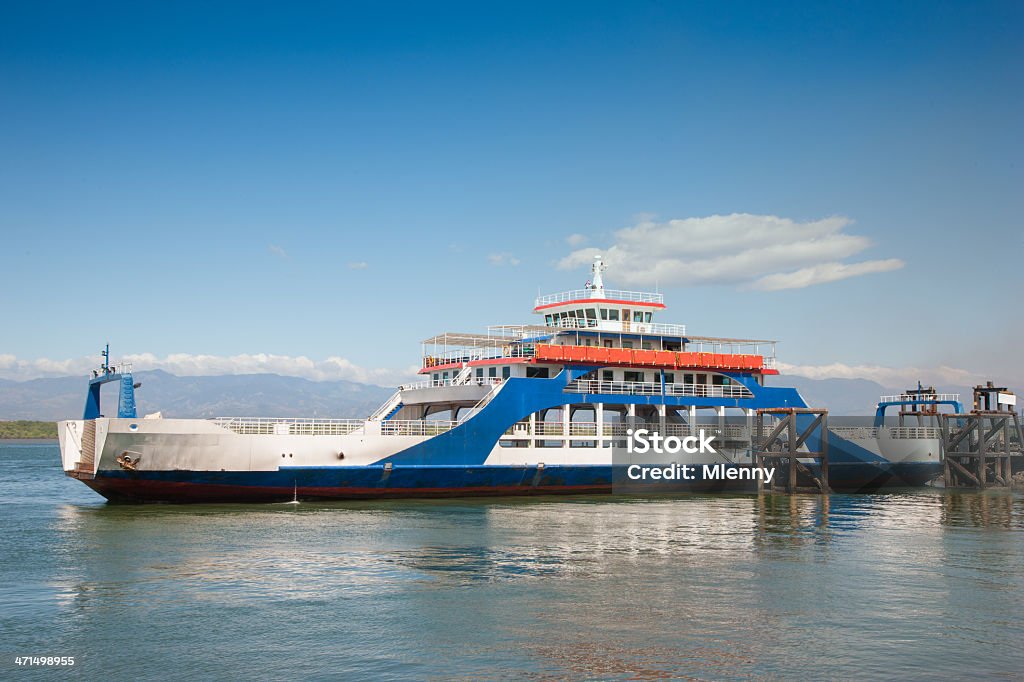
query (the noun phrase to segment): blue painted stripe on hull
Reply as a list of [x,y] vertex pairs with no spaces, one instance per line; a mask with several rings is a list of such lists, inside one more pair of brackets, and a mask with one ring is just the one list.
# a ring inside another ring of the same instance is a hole
[[[431,467],[427,466],[406,467],[397,465],[389,472],[378,466],[370,467],[289,468],[271,472],[103,471],[94,479],[82,481],[113,501],[161,501],[172,502],[217,501],[262,501],[291,500],[296,493],[301,499],[355,499],[409,497],[500,496],[552,494],[595,494],[612,492],[612,466],[567,466],[549,465],[542,469],[532,466]],[[749,481],[698,480],[688,486],[695,491],[741,490],[749,487]]]
[[[506,496],[552,494],[596,494],[612,492],[613,471],[611,466],[571,466],[549,465],[542,469],[532,466],[398,466],[387,472],[383,466],[338,467],[292,467],[270,472],[103,471],[94,479],[82,479],[95,490],[114,501],[210,502],[291,500],[296,493],[302,499],[352,499],[472,496]],[[924,462],[910,464],[836,463],[830,465],[830,485],[840,491],[874,490],[886,487],[920,486],[941,473],[941,463]],[[698,480],[688,484],[688,490],[706,492],[751,490],[755,484],[750,481]],[[641,492],[657,492],[653,486],[637,488]]]

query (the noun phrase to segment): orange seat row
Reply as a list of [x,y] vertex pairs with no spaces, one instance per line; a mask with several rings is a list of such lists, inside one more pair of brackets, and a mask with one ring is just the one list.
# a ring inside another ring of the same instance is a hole
[[642,366],[679,369],[712,369],[759,370],[763,368],[763,355],[691,352],[658,351],[652,350],[596,347],[592,346],[570,346],[538,344],[536,348],[535,362],[560,362],[594,364],[606,366]]

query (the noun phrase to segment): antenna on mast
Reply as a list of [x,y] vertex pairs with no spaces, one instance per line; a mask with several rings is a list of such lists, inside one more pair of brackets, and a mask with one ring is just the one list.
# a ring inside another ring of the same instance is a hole
[[594,256],[594,262],[592,266],[591,292],[595,292],[595,296],[603,294],[604,286],[602,273],[607,267],[599,254]]

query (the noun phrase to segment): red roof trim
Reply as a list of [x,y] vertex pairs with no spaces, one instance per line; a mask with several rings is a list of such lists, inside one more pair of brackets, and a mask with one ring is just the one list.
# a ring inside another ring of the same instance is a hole
[[660,309],[664,309],[666,306],[660,303],[627,301],[612,299],[579,299],[542,305],[534,308],[535,312],[555,307],[597,303],[613,303],[632,308],[639,307],[647,307]]
[[[471,366],[502,365],[524,363],[530,362],[533,358],[494,358],[492,359],[478,360],[465,363]],[[457,363],[451,363],[435,365],[428,367],[424,367],[419,370],[417,374],[428,374],[437,371],[447,371],[453,369],[462,369],[463,363],[459,362]]]

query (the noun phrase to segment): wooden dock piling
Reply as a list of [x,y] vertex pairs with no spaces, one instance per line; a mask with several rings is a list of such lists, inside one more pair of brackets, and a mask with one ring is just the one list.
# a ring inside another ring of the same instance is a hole
[[1004,387],[995,387],[992,382],[975,387],[973,410],[964,414],[940,414],[940,427],[944,459],[944,481],[947,488],[971,488],[1006,487],[1012,484],[1013,462],[1024,456],[1024,438],[1019,417],[1015,410],[1016,396]]
[[[807,492],[826,494],[830,492],[828,481],[828,410],[805,408],[763,408],[756,411],[756,423],[752,441],[755,462],[758,467],[775,467],[776,473],[768,487],[771,492],[781,489],[780,467],[785,466],[786,470],[785,488],[786,493]],[[818,450],[799,451],[817,430],[820,445]],[[818,460],[821,474],[817,477],[806,465],[799,461],[800,458]],[[798,416],[811,417],[811,422],[802,430],[797,423]],[[766,434],[766,429],[772,425],[765,423],[765,415],[778,418],[778,422]],[[766,486],[765,482],[758,478],[758,493],[763,492]]]

